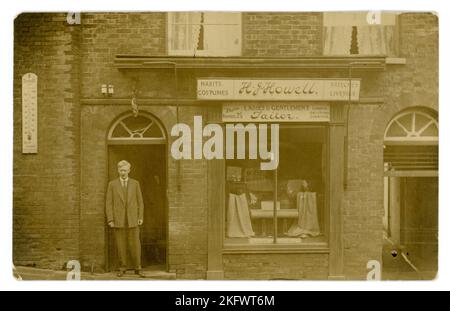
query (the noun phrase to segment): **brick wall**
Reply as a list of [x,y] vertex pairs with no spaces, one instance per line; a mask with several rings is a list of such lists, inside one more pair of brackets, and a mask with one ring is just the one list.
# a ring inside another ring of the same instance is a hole
[[328,254],[226,254],[223,259],[225,276],[226,279],[247,280],[256,280],[291,279],[295,280],[302,279],[310,280],[317,279],[327,279],[328,275]]
[[[177,273],[177,278],[186,279],[206,279],[207,261],[207,211],[208,207],[207,196],[207,164],[206,160],[180,160],[178,164],[169,154],[171,164],[169,167],[169,190],[168,194],[169,200],[169,237],[168,241],[169,253],[169,270],[173,271]],[[187,124],[193,129],[194,115],[205,117],[203,107],[181,107],[179,110],[179,122]],[[171,126],[167,128],[170,132]]]
[[[13,206],[14,220],[13,230],[14,264],[19,265],[33,265],[49,268],[62,268],[66,261],[78,258],[78,238],[79,224],[78,220],[79,170],[79,141],[77,133],[79,126],[78,82],[79,78],[78,62],[79,54],[76,47],[79,36],[77,28],[67,25],[65,14],[21,14],[14,21],[15,30],[14,55],[14,154]],[[28,72],[35,72],[38,77],[38,155],[22,155],[21,110],[21,76]]]
[[380,108],[372,106],[355,106],[350,109],[349,118],[348,159],[347,178],[347,187],[344,194],[343,215],[344,250],[344,273],[347,278],[364,278],[367,272],[366,264],[370,260],[377,260],[381,262],[382,235],[383,199],[383,140],[381,135],[371,135],[370,131],[374,123],[373,116]]
[[[81,84],[83,97],[92,98],[101,97],[100,90],[101,84],[106,83],[115,85],[115,97],[129,97],[131,93],[132,82],[114,67],[114,59],[117,54],[140,55],[166,55],[166,13],[85,13],[81,14],[82,22],[82,69],[83,79]],[[167,86],[161,84],[157,74],[151,87],[155,90],[167,90]],[[167,71],[163,71],[158,74],[167,75]],[[150,95],[156,97],[162,95],[154,93]]]
[[277,56],[290,57],[316,55],[322,55],[322,13],[276,12],[278,13],[261,12],[257,13],[243,13],[243,56],[268,57],[273,57]]

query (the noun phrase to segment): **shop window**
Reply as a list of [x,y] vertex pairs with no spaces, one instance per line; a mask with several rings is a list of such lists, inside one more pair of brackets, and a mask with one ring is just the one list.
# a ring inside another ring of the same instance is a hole
[[323,54],[340,56],[351,55],[365,55],[369,56],[380,55],[394,56],[396,47],[396,13],[386,13],[350,12],[348,13],[324,13],[324,43]]
[[168,49],[169,55],[186,56],[241,56],[241,13],[196,12],[168,12]]
[[326,198],[327,188],[326,182],[327,168],[327,134],[326,127],[316,126],[312,127],[280,125],[280,134],[279,164],[277,170],[261,170],[259,160],[226,160],[226,208],[225,245],[293,244],[326,243],[326,210],[327,202]]
[[114,123],[108,134],[108,139],[111,143],[115,142],[132,141],[139,143],[139,141],[152,142],[150,141],[159,142],[165,141],[165,136],[162,127],[157,120],[148,115],[140,113],[137,117],[131,114],[123,116]]

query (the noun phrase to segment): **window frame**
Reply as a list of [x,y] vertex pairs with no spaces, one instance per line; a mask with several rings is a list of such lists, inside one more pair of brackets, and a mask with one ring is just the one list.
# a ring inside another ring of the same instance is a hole
[[[430,125],[435,125],[439,132],[439,126],[438,119],[429,112],[418,109],[408,109],[394,116],[391,120],[386,127],[384,134],[384,144],[395,145],[438,145],[438,136],[421,136],[422,132],[426,130]],[[406,135],[404,136],[389,136],[388,133],[394,123],[398,124],[402,128]],[[417,132],[416,125],[416,115],[419,115],[429,119],[429,122],[418,131]],[[411,115],[411,124],[413,127],[410,132],[402,123],[400,119]],[[411,135],[414,133],[415,135]]]
[[[399,14],[396,14],[395,18],[395,22],[393,36],[394,34],[393,43],[393,55],[385,54],[360,54],[362,53],[354,54],[329,54],[325,53],[325,40],[326,38],[325,33],[325,29],[324,18],[322,18],[321,45],[322,43],[321,49],[321,53],[323,56],[332,57],[375,57],[384,56],[388,58],[395,58],[400,57],[400,52],[399,48],[400,42],[400,33],[399,18]],[[324,12],[323,15],[326,13],[329,14],[334,14],[345,13],[347,12]]]
[[[244,12],[222,12],[225,13],[240,13],[239,22],[239,32],[238,30],[240,43],[239,53],[235,55],[229,55],[225,56],[221,55],[214,55],[214,52],[210,50],[194,50],[196,49],[188,50],[172,50],[170,47],[172,34],[171,25],[171,15],[175,13],[196,13],[198,12],[187,12],[174,11],[166,13],[166,47],[167,55],[177,57],[177,56],[181,57],[185,56],[186,57],[239,57],[243,55],[244,46],[243,37],[244,39],[243,32],[244,27],[243,23],[244,19],[243,18]],[[208,13],[208,12],[200,12],[197,13]]]
[[[163,144],[167,143],[167,136],[165,132],[164,128],[160,122],[155,118],[149,114],[144,112],[140,112],[139,116],[143,117],[150,121],[148,128],[145,129],[143,133],[150,129],[151,127],[156,126],[159,130],[161,132],[161,136],[157,137],[137,137],[133,135],[130,131],[131,130],[124,127],[124,121],[135,116],[131,113],[127,113],[122,115],[113,122],[109,129],[107,133],[107,140],[108,144],[127,144],[125,143],[134,144]],[[127,137],[125,136],[116,137],[112,135],[118,126],[121,126],[131,135]]]

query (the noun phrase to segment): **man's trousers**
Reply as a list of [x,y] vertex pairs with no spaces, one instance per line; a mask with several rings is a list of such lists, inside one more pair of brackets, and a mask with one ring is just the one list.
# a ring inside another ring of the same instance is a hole
[[135,227],[131,228],[114,228],[114,233],[116,241],[117,248],[119,260],[119,269],[124,272],[127,268],[127,251],[129,251],[131,259],[131,267],[136,270],[141,269],[141,251],[140,234],[139,227]]

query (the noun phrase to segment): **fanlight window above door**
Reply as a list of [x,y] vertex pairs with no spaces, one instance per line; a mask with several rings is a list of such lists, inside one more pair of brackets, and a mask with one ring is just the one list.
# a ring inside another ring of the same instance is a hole
[[438,121],[431,115],[423,111],[416,110],[412,110],[401,113],[392,120],[390,122],[387,127],[385,134],[385,143],[404,143],[408,144],[421,143],[421,144],[429,142],[433,144],[438,142]]
[[108,141],[112,143],[116,142],[120,143],[126,141],[130,141],[133,143],[164,143],[166,139],[164,132],[158,121],[147,115],[140,114],[136,117],[132,115],[126,115],[115,122],[111,128],[108,135]]
[[391,120],[386,128],[384,142],[384,154],[385,172],[389,174],[396,172],[402,171],[403,173],[407,172],[412,176],[420,171],[422,177],[424,171],[433,172],[429,174],[435,174],[438,170],[438,121],[428,110],[415,108],[414,110],[410,109],[400,113]]

